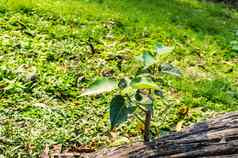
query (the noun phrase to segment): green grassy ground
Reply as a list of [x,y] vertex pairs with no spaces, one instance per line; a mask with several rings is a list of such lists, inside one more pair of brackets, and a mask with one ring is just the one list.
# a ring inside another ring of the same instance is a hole
[[[0,0],[0,136],[0,154],[10,157],[37,157],[47,143],[51,147],[55,144],[62,144],[63,149],[73,149],[86,146],[93,148],[130,142],[141,138],[141,123],[132,117],[129,122],[122,124],[116,131],[118,137],[114,138],[110,133],[109,114],[109,104],[112,94],[108,94],[98,97],[80,97],[80,92],[97,78],[104,76],[109,78],[120,79],[124,76],[133,76],[137,67],[133,57],[147,50],[153,52],[158,41],[168,46],[174,46],[175,50],[171,53],[162,57],[159,63],[171,63],[179,68],[183,73],[181,79],[156,72],[157,78],[163,80],[162,88],[165,95],[165,100],[157,99],[151,132],[155,138],[165,132],[174,131],[177,123],[183,119],[185,126],[206,118],[215,113],[221,112],[234,111],[238,109],[238,66],[237,53],[231,43],[238,40],[238,12],[227,8],[222,5],[191,0],[82,0],[77,1],[31,0]],[[88,43],[89,37],[97,52],[93,54]],[[118,65],[117,55],[122,57],[122,69]],[[183,111],[188,108],[188,112]]]

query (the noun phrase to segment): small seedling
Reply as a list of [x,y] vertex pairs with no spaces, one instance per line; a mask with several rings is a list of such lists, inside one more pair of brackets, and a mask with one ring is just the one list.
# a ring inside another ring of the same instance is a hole
[[[144,141],[147,142],[150,140],[150,126],[153,113],[154,96],[158,96],[162,97],[163,93],[159,85],[155,81],[153,77],[154,74],[150,73],[145,73],[147,69],[151,68],[156,62],[156,56],[153,56],[150,52],[145,52],[136,58],[144,64],[139,70],[137,74],[131,79],[126,78],[119,81],[117,81],[106,79],[101,79],[97,80],[87,89],[80,96],[87,96],[100,94],[105,92],[109,92],[113,90],[117,89],[117,93],[113,97],[110,106],[110,115],[111,127],[112,129],[128,119],[128,115],[134,112],[136,108],[138,108],[145,113],[144,128]],[[180,73],[176,68],[172,66],[163,64],[161,68],[166,70],[165,72],[179,77]],[[163,51],[167,53],[168,52],[173,50],[168,47],[164,47],[164,48],[160,46],[160,48],[157,48],[157,54],[159,55],[163,53]],[[135,115],[139,117],[136,113]]]

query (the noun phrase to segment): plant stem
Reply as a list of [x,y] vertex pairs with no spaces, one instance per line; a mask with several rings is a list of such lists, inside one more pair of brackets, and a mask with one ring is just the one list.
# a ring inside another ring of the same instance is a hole
[[146,115],[145,119],[144,132],[144,142],[149,142],[150,140],[150,128],[152,116],[153,110],[153,104],[149,104],[147,107]]
[[[139,103],[137,103],[137,105],[143,112],[147,112],[147,110]],[[126,96],[131,103],[133,103],[133,102],[128,94],[126,94]]]
[[135,113],[135,115],[134,113],[135,117],[143,123],[145,124],[145,122],[139,115]]
[[141,104],[137,104],[137,105],[142,111],[146,113],[147,111]]

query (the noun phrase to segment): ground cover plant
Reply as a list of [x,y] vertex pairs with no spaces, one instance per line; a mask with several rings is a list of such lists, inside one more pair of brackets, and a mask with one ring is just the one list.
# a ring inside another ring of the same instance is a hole
[[[89,97],[81,94],[96,81],[102,78],[119,81],[124,78],[136,76],[137,71],[141,66],[135,58],[145,52],[155,53],[158,43],[173,49],[170,53],[161,55],[155,65],[153,75],[164,97],[155,96],[153,107],[154,111],[150,129],[151,137],[155,138],[175,130],[179,131],[185,126],[207,118],[217,113],[237,110],[238,92],[237,88],[238,80],[238,62],[237,58],[238,36],[238,10],[228,8],[224,5],[194,0],[122,0],[118,1],[106,0],[78,0],[58,1],[48,0],[44,1],[34,0],[0,0],[0,143],[0,154],[6,157],[38,157],[47,144],[51,149],[57,146],[61,146],[62,150],[79,151],[86,149],[92,151],[99,147],[117,145],[143,139],[144,125],[136,116],[131,116],[128,120],[111,131],[110,118],[110,104],[116,91]],[[172,65],[180,70],[182,77],[178,77],[161,71],[163,64]]]

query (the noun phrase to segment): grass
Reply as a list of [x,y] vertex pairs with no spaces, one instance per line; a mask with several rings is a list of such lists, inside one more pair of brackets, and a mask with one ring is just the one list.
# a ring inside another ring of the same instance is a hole
[[[238,52],[232,49],[231,42],[238,40],[236,33],[238,29],[238,12],[223,5],[193,0],[122,0],[118,1],[108,0],[70,0],[66,1],[60,0],[56,1],[50,0],[43,1],[37,0],[0,0],[0,133],[0,154],[6,157],[37,157],[47,143],[52,148],[54,144],[62,144],[63,149],[73,150],[83,147],[95,148],[120,144],[142,139],[141,134],[142,124],[134,118],[120,126],[116,131],[117,135],[116,140],[110,131],[108,107],[112,94],[92,98],[80,97],[81,91],[89,85],[97,78],[104,77],[120,79],[126,76],[133,76],[138,66],[134,61],[135,56],[147,50],[153,52],[158,41],[168,46],[174,46],[175,50],[171,54],[161,57],[159,63],[171,63],[183,71],[183,78],[177,78],[155,72],[159,80],[163,80],[162,89],[166,96],[164,100],[157,99],[151,132],[155,138],[165,132],[174,131],[177,123],[181,120],[185,120],[186,125],[205,119],[215,113],[233,111],[237,111],[238,95],[238,62],[237,58]],[[122,67],[118,66],[118,56],[122,57]],[[97,51],[92,52],[89,46],[89,41]]]

